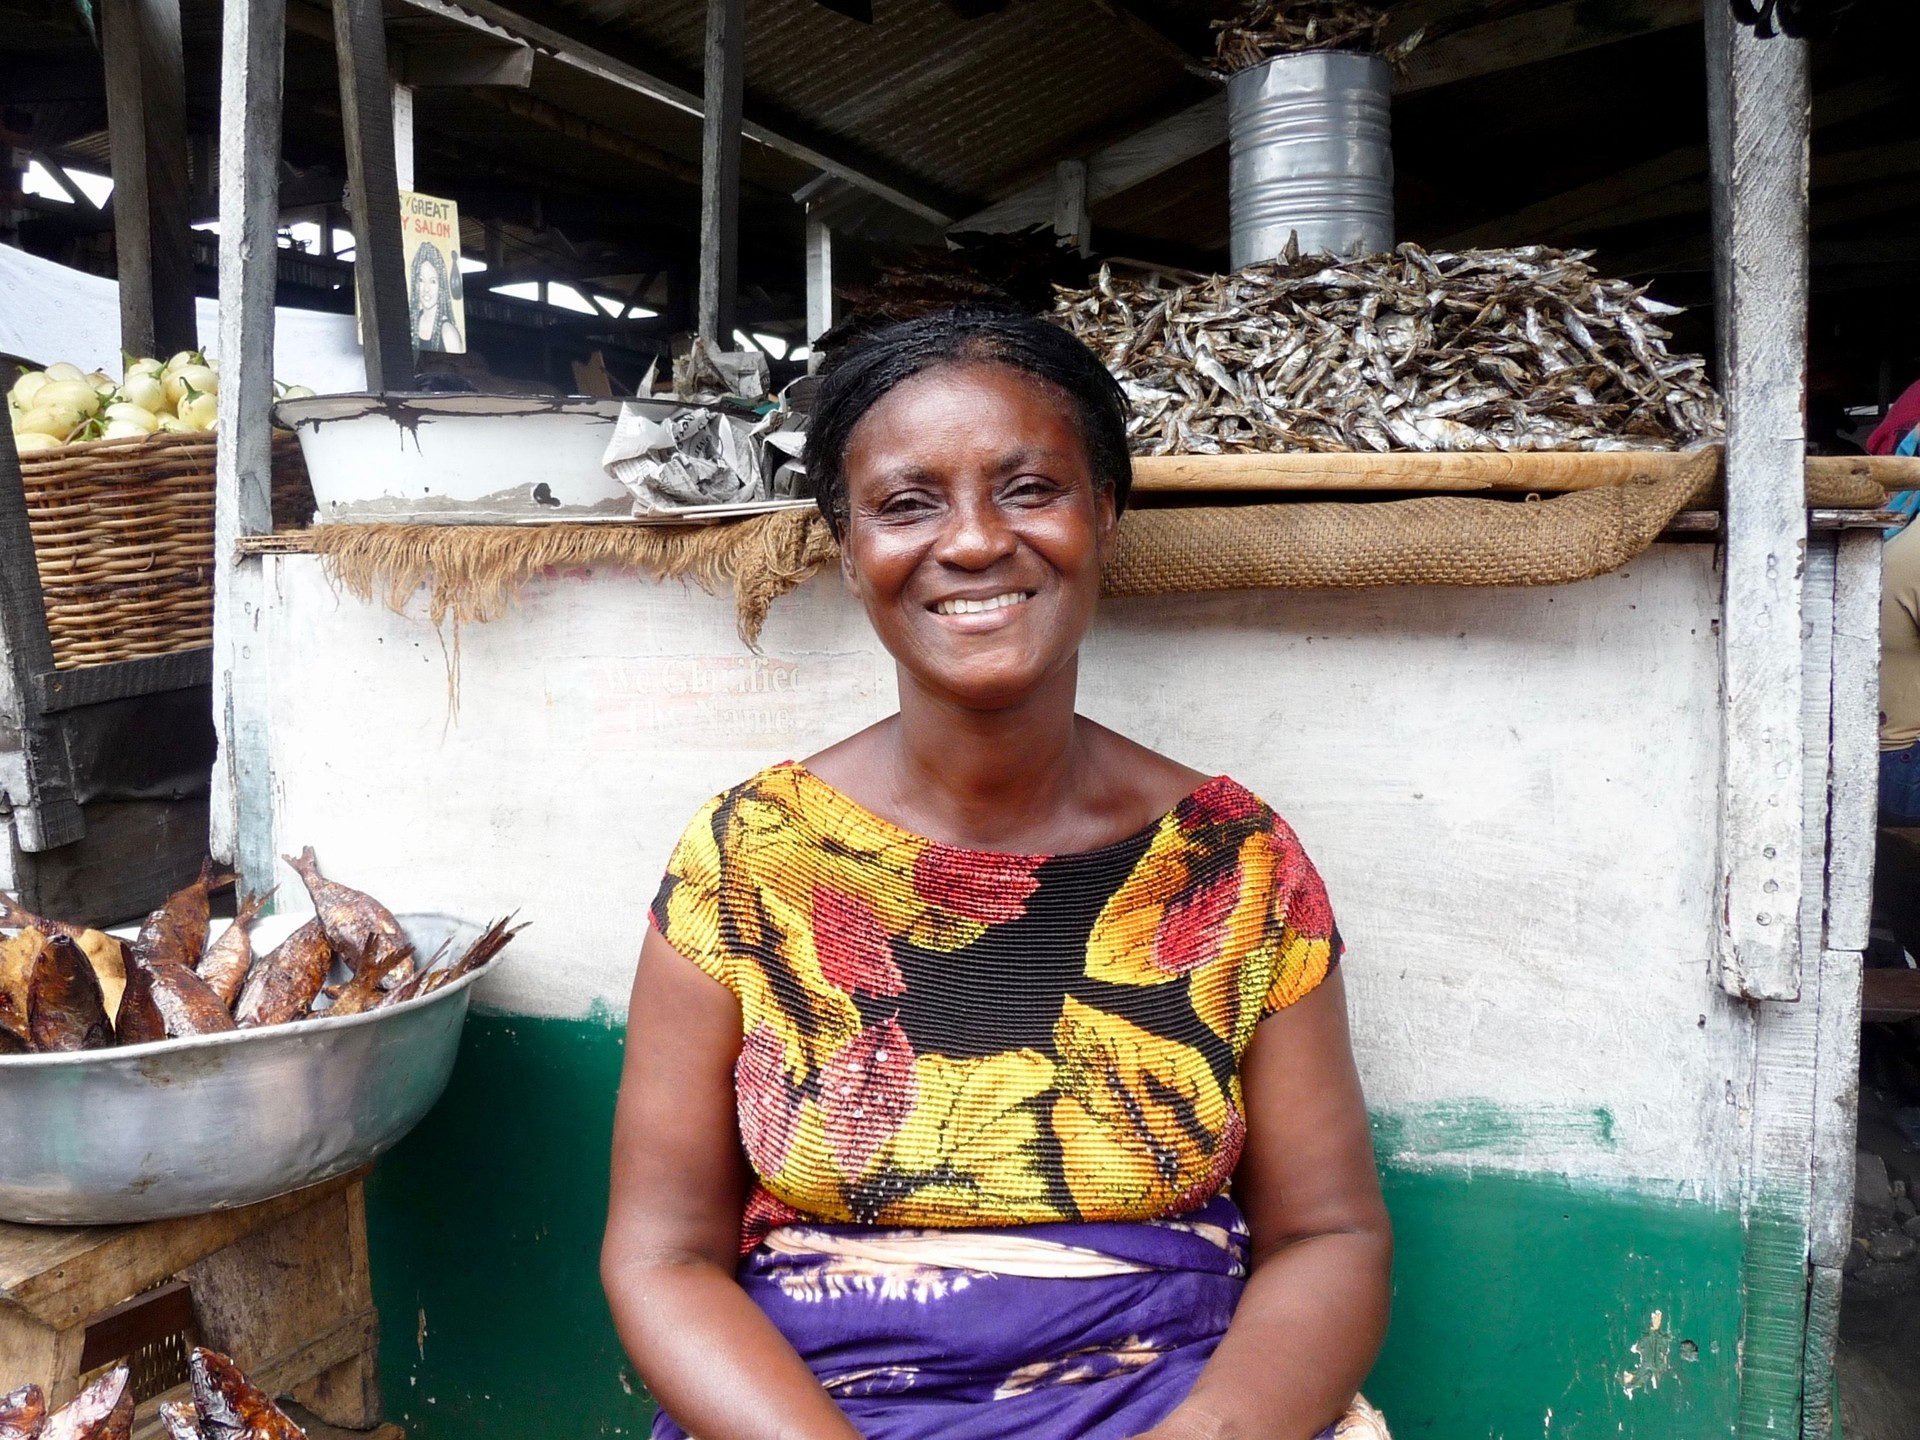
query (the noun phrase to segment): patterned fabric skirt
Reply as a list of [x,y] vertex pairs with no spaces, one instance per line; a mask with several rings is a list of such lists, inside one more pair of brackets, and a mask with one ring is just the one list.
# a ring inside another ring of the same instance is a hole
[[[1186,1216],[1144,1223],[1038,1225],[1003,1231],[899,1231],[857,1226],[782,1226],[742,1261],[739,1281],[796,1349],[866,1440],[1125,1440],[1161,1422],[1186,1396],[1226,1329],[1245,1283],[1248,1236],[1234,1202],[1222,1196]],[[1352,1411],[1321,1440],[1388,1440],[1378,1414],[1357,1397]],[[653,1440],[683,1440],[687,1433],[662,1411],[654,1423]]]

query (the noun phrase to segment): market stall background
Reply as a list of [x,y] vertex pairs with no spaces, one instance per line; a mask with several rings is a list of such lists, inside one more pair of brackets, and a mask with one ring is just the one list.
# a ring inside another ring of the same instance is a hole
[[[1092,714],[1262,790],[1298,823],[1352,932],[1356,1026],[1403,1245],[1396,1329],[1371,1391],[1405,1433],[1733,1433],[1747,1227],[1740,1206],[1753,1120],[1726,1083],[1755,1069],[1756,1021],[1712,984],[1718,582],[1707,547],[1668,546],[1575,591],[1162,599],[1113,605],[1090,658]],[[886,708],[888,671],[848,602],[817,582],[777,612],[759,657],[741,652],[727,602],[613,573],[549,577],[507,619],[463,632],[453,679],[448,635],[335,595],[311,556],[267,559],[275,748],[305,762],[278,775],[274,828],[356,855],[398,903],[485,909],[525,897],[534,926],[471,1029],[455,1093],[373,1181],[373,1231],[390,1411],[420,1434],[633,1433],[647,1406],[607,1327],[593,1271],[625,982],[666,845],[699,800],[765,760],[804,753]],[[821,227],[844,281],[949,227],[1061,219],[1062,156],[1083,164],[1085,212],[1063,217],[1098,253],[1217,270],[1226,247],[1225,159],[1201,7],[1132,3],[879,1],[870,26],[803,0],[749,6],[738,325],[792,374]],[[409,0],[387,14],[395,70],[413,89],[415,184],[461,203],[477,359],[440,363],[481,384],[575,388],[592,353],[627,387],[694,313],[700,130],[701,5],[455,6]],[[1396,100],[1399,232],[1427,243],[1593,242],[1603,272],[1655,278],[1665,300],[1709,300],[1708,180],[1700,6],[1657,0],[1510,4],[1415,0],[1395,20],[1431,26]],[[1917,116],[1899,100],[1914,18],[1867,8],[1814,48],[1813,362],[1820,404],[1871,408],[1914,366]],[[344,169],[330,15],[290,4],[280,303],[348,311],[351,268],[334,251]],[[24,174],[106,170],[99,60],[64,8],[23,7],[6,55],[4,119]],[[71,266],[111,269],[111,218],[77,192],[9,201],[10,239]],[[184,5],[195,219],[210,218],[218,12]],[[1231,704],[1200,705],[1198,676],[1247,670]],[[1710,315],[1694,314],[1682,342],[1710,351]]]

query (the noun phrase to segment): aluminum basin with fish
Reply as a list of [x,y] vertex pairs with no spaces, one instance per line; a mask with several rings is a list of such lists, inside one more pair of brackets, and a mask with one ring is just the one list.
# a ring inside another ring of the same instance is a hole
[[[473,982],[493,969],[500,957],[414,1001],[329,1020],[324,1014],[280,1025],[91,1051],[0,1057],[0,1220],[48,1224],[130,1223],[239,1207],[348,1172],[390,1148],[422,1118],[442,1094],[452,1073]],[[415,913],[395,916],[419,956],[431,956],[446,943],[446,965],[481,933],[481,927],[446,915]],[[262,955],[309,917],[297,913],[260,919],[251,929]],[[347,978],[337,962],[333,980]]]

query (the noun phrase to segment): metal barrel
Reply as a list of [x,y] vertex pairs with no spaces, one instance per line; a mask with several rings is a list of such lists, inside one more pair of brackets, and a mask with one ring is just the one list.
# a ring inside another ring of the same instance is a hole
[[1348,257],[1383,252],[1393,246],[1393,169],[1390,128],[1391,69],[1379,56],[1323,51],[1279,56],[1233,75],[1228,88],[1230,169],[1231,263],[1235,269],[1277,257],[1297,232],[1300,251]]

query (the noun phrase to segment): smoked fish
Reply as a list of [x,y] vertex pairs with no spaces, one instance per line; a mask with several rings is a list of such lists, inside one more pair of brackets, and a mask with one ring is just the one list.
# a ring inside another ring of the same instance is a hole
[[27,1015],[30,1035],[36,1051],[59,1052],[103,1048],[112,1044],[114,1033],[106,1012],[101,987],[92,967],[79,945],[66,935],[54,935],[42,947],[29,980]]
[[90,1384],[65,1406],[48,1417],[38,1440],[130,1440],[133,1425],[134,1403],[128,1367],[120,1366]]
[[362,967],[346,985],[329,988],[331,1003],[323,1013],[331,1017],[359,1014],[378,1007],[390,992],[382,990],[381,983],[385,976],[400,965],[411,960],[413,953],[410,946],[388,955],[385,959]]
[[43,1428],[46,1416],[45,1394],[37,1384],[27,1384],[0,1396],[0,1440],[36,1440]]
[[205,949],[210,921],[209,891],[215,881],[211,860],[203,862],[199,876],[193,883],[176,892],[143,922],[132,944],[133,958],[137,964],[173,963],[192,968],[198,964]]
[[253,965],[232,1013],[241,1029],[283,1023],[303,1016],[324,985],[334,954],[322,921],[317,916],[292,933],[281,945]]
[[249,898],[241,903],[231,924],[208,948],[195,970],[225,1005],[231,1007],[237,999],[253,961],[253,952],[248,928],[273,892],[269,891]]
[[[404,933],[392,914],[373,897],[322,876],[312,847],[306,847],[298,857],[282,857],[303,879],[331,946],[356,974],[408,944]],[[411,976],[411,965],[389,969],[386,987],[391,989]]]
[[204,1440],[305,1440],[305,1432],[280,1410],[267,1395],[249,1382],[229,1357],[203,1347],[195,1347],[189,1361],[189,1377]]
[[206,1440],[206,1435],[200,1424],[198,1412],[192,1401],[168,1401],[159,1407],[159,1418],[169,1440]]

